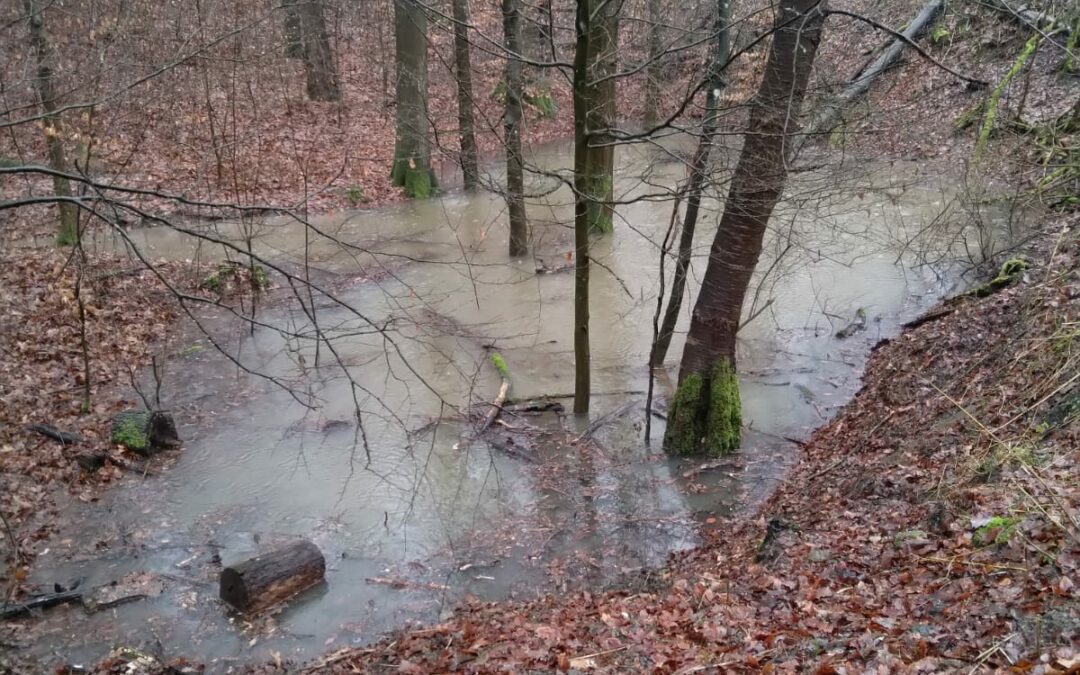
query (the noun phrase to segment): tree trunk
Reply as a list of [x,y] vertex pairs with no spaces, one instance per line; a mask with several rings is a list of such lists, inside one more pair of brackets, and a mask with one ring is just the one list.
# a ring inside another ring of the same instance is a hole
[[304,57],[303,36],[303,29],[301,13],[296,5],[286,5],[284,9],[285,14],[284,23],[284,36],[283,55],[288,58],[292,58],[299,59]]
[[307,93],[310,100],[323,101],[336,101],[342,99],[334,60],[325,23],[323,7],[321,0],[311,0],[299,6],[303,36],[303,54],[307,83]]
[[587,203],[590,232],[607,233],[613,231],[613,185],[614,151],[613,138],[606,131],[616,123],[615,74],[617,67],[619,16],[622,0],[580,0],[589,6],[590,14],[586,21],[588,32],[587,50],[588,60],[586,67],[588,77],[584,87],[587,93],[588,103],[586,108],[587,150],[585,191],[590,198]]
[[589,153],[588,145],[587,116],[591,100],[588,89],[590,54],[590,33],[588,24],[594,0],[577,0],[576,19],[576,40],[573,73],[574,138],[575,248],[575,304],[574,327],[575,379],[574,412],[579,414],[588,413],[591,387],[589,332],[589,238],[590,234],[588,181],[587,177]]
[[760,253],[767,223],[784,187],[792,141],[821,34],[824,4],[817,0],[781,0],[773,40],[759,89],[750,106],[748,127],[718,229],[693,314],[681,364],[678,389],[670,405],[665,450],[679,455],[699,452],[703,447],[709,454],[720,454],[738,448],[741,432],[741,415],[736,368],[736,338],[743,302]]
[[[824,106],[807,127],[811,134],[819,134],[828,133],[836,125],[843,110],[856,99],[864,95],[878,76],[892,68],[908,45],[897,37],[886,50],[869,66],[855,76],[847,86],[831,104]],[[945,0],[930,0],[901,33],[912,41],[930,26],[945,6]]]
[[473,90],[472,86],[470,48],[468,38],[468,26],[470,19],[468,0],[453,0],[455,60],[456,67],[460,148],[459,158],[463,173],[463,183],[466,190],[476,189],[478,183],[478,158],[473,111]]
[[427,16],[423,6],[416,0],[395,0],[396,82],[396,142],[391,177],[394,184],[403,187],[407,196],[414,198],[427,198],[437,190],[437,183],[431,167],[428,135],[427,84],[427,42],[426,38]]
[[286,600],[324,580],[325,574],[325,559],[315,544],[302,540],[288,546],[223,569],[220,578],[220,598],[241,612],[254,612],[263,610]]
[[528,228],[525,209],[521,132],[522,106],[522,62],[518,57],[521,47],[521,23],[520,0],[502,0],[505,45],[508,52],[505,71],[506,87],[505,136],[507,172],[507,202],[510,228],[509,255],[515,257],[526,255],[528,248]]
[[661,0],[648,0],[647,10],[649,24],[647,30],[648,54],[648,64],[645,70],[646,77],[644,123],[646,129],[651,129],[656,126],[660,118],[661,78],[661,71],[659,61],[663,53],[662,40],[663,34]]
[[[63,143],[61,120],[55,111],[59,107],[53,83],[52,55],[45,30],[43,15],[44,9],[33,0],[25,0],[24,7],[28,16],[30,45],[37,65],[34,82],[44,114],[43,125],[49,165],[54,170],[64,172],[69,170]],[[61,201],[58,205],[59,223],[57,243],[62,246],[73,246],[79,243],[78,207],[73,203]],[[72,197],[72,191],[68,179],[60,176],[53,176],[53,190],[57,197]]]
[[706,109],[699,143],[691,162],[689,183],[687,187],[687,206],[682,225],[673,282],[665,315],[650,357],[650,365],[657,368],[663,365],[680,313],[704,184],[706,180],[711,151],[717,128],[718,98],[725,84],[724,69],[730,56],[730,42],[731,0],[719,0],[716,30],[716,40],[710,60],[708,77],[709,87],[706,97]]

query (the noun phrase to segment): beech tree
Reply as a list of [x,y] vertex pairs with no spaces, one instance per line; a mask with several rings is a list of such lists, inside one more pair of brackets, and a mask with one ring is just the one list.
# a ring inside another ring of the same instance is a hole
[[340,101],[341,95],[333,54],[331,49],[325,21],[323,6],[321,0],[310,0],[298,6],[302,36],[302,54],[305,67],[307,93],[310,100],[323,101]]
[[406,194],[413,198],[427,198],[437,190],[437,182],[430,161],[430,142],[428,136],[427,75],[427,15],[423,6],[416,0],[394,0],[396,67],[396,125],[395,148],[391,176],[393,183],[404,188]]
[[680,367],[678,388],[670,404],[665,443],[666,452],[686,455],[704,450],[710,454],[720,454],[737,448],[741,439],[741,408],[736,370],[736,337],[745,296],[761,250],[766,227],[784,187],[799,114],[822,31],[824,11],[821,0],[782,0],[776,18],[772,42],[760,87],[750,103],[749,119],[742,148],[693,312]]
[[473,110],[474,105],[468,28],[470,17],[468,0],[453,0],[454,42],[455,70],[457,89],[460,154],[459,159],[463,174],[463,183],[466,190],[475,189],[478,184],[478,157]]
[[49,166],[57,172],[53,177],[53,189],[58,200],[59,224],[57,243],[63,246],[77,245],[79,238],[78,210],[74,202],[62,201],[72,196],[70,182],[61,172],[66,172],[69,168],[64,146],[61,119],[57,113],[58,103],[53,80],[52,54],[45,28],[43,13],[45,9],[33,0],[25,0],[24,7],[28,18],[30,46],[36,66],[34,84],[43,113],[42,121]]

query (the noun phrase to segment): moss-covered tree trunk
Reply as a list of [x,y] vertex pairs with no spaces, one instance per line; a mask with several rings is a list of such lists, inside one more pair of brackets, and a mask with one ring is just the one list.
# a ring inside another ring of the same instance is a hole
[[[25,0],[24,6],[28,19],[30,43],[36,66],[34,84],[45,117],[42,121],[49,166],[56,171],[69,171],[63,142],[61,119],[57,113],[58,103],[53,80],[52,55],[45,29],[43,16],[44,6],[33,0]],[[57,243],[62,246],[73,246],[79,242],[78,207],[72,202],[58,202],[59,222]],[[57,197],[72,197],[72,192],[69,180],[61,176],[53,176],[53,190]]]
[[468,32],[470,17],[468,0],[453,0],[454,36],[457,89],[460,152],[459,159],[463,174],[463,183],[466,190],[476,189],[478,183],[478,154],[475,133],[475,124],[473,112],[473,94],[471,60]]
[[436,192],[437,185],[430,159],[430,143],[428,137],[427,84],[427,17],[425,9],[417,0],[395,0],[396,82],[396,138],[391,177],[394,184],[403,187],[408,196],[414,198],[427,198]]
[[310,0],[298,6],[301,18],[303,57],[305,68],[308,98],[317,101],[336,101],[341,99],[341,95],[336,66],[326,26],[323,6],[321,0]]
[[584,189],[588,197],[588,217],[590,232],[607,233],[613,231],[613,188],[614,148],[613,139],[607,131],[616,124],[616,78],[619,22],[622,0],[584,0],[591,9],[586,21],[588,35],[587,46],[588,61],[586,67],[588,76],[584,86],[588,102],[586,107],[587,149]]
[[505,47],[507,51],[505,74],[506,84],[506,107],[504,119],[507,172],[507,191],[506,196],[510,226],[509,255],[513,257],[527,254],[528,230],[525,208],[521,132],[523,86],[522,77],[522,63],[518,56],[521,52],[521,21],[520,0],[502,0]]
[[689,182],[686,189],[687,203],[682,225],[674,275],[667,308],[650,356],[650,364],[655,368],[663,365],[680,314],[702,196],[706,180],[711,151],[716,136],[719,96],[724,86],[724,72],[730,53],[731,0],[718,0],[718,13],[715,26],[716,38],[710,57],[708,77],[709,87],[706,97],[706,110],[698,145],[691,161]]
[[773,39],[759,90],[750,103],[749,120],[743,144],[693,314],[681,364],[678,389],[670,404],[665,449],[672,454],[721,454],[739,447],[741,414],[736,372],[736,338],[743,302],[761,250],[766,226],[785,184],[792,141],[820,38],[824,4],[816,0],[782,0],[777,16]]

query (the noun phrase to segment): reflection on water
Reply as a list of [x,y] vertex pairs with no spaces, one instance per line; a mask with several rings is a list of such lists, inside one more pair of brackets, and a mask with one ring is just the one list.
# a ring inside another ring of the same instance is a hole
[[[523,597],[572,583],[602,583],[636,567],[662,565],[669,552],[695,544],[698,521],[761,501],[794,457],[788,438],[805,436],[854,393],[869,346],[951,290],[950,271],[919,266],[896,248],[941,213],[951,189],[947,177],[926,177],[913,163],[836,168],[797,173],[772,226],[760,270],[769,270],[746,313],[757,315],[740,336],[744,418],[749,426],[742,453],[698,472],[699,462],[667,460],[643,440],[641,392],[658,288],[657,259],[672,204],[647,197],[682,180],[686,169],[664,151],[620,147],[616,233],[595,243],[591,290],[594,420],[611,411],[623,411],[595,432],[596,444],[565,442],[590,430],[589,421],[555,414],[504,416],[510,426],[530,426],[535,465],[473,439],[454,419],[471,404],[492,399],[500,381],[487,359],[493,345],[508,362],[516,399],[572,392],[572,273],[536,274],[536,267],[559,268],[573,258],[570,193],[552,177],[534,178],[529,207],[534,257],[508,261],[502,200],[491,193],[457,194],[381,210],[319,217],[316,234],[287,219],[190,226],[203,240],[163,228],[135,231],[130,235],[148,255],[217,261],[223,253],[212,241],[251,238],[252,249],[281,269],[302,274],[305,250],[313,277],[328,293],[315,295],[316,325],[294,300],[262,309],[260,320],[279,329],[244,330],[219,317],[205,323],[245,366],[292,388],[240,372],[193,330],[173,345],[165,394],[184,422],[185,447],[169,471],[111,491],[102,503],[69,508],[73,522],[42,558],[37,577],[47,582],[81,576],[92,586],[146,570],[169,580],[163,595],[87,618],[59,610],[46,617],[52,634],[35,648],[94,657],[106,644],[160,642],[166,655],[197,654],[224,668],[235,659],[302,658],[332,647],[366,642],[407,620],[435,620],[466,593],[487,598]],[[254,627],[232,620],[215,600],[218,555],[226,565],[295,535],[313,539],[328,556],[328,585]],[[716,199],[708,199],[691,276],[698,280],[718,214]],[[568,148],[559,146],[535,151],[532,165],[557,173],[572,162]],[[833,335],[862,307],[870,317],[866,330],[842,342]],[[679,333],[670,351],[671,377],[682,345]],[[319,333],[329,338],[333,352],[304,338]],[[407,433],[442,418],[427,434]]]

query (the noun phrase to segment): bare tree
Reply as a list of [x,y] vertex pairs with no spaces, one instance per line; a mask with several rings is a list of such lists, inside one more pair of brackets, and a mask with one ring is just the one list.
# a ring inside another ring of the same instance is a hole
[[740,321],[743,302],[761,251],[766,226],[785,186],[793,139],[821,34],[824,13],[821,0],[782,0],[777,14],[772,43],[759,90],[750,104],[749,121],[743,144],[693,314],[681,364],[678,389],[670,405],[664,449],[673,454],[691,454],[704,448],[709,453],[723,453],[738,447],[741,437],[741,410],[736,369],[736,335]]
[[[62,122],[57,111],[58,102],[53,81],[52,55],[44,23],[43,8],[33,0],[25,0],[24,5],[28,20],[30,44],[36,64],[34,83],[43,112],[42,123],[48,157],[49,166],[58,172],[53,177],[54,192],[59,197],[70,197],[72,193],[70,181],[62,174],[69,169],[64,147]],[[70,246],[78,243],[79,237],[78,210],[74,204],[60,200],[57,204],[60,218],[57,243],[63,246]]]
[[457,83],[460,154],[459,159],[462,168],[464,188],[468,191],[478,186],[478,157],[473,110],[473,98],[472,71],[468,33],[470,14],[468,0],[453,0],[455,74]]
[[524,200],[524,183],[521,133],[523,85],[522,81],[521,44],[521,23],[520,0],[502,0],[505,47],[507,51],[505,75],[506,83],[505,136],[507,173],[507,201],[510,229],[509,256],[514,257],[525,255],[528,250],[528,229]]

